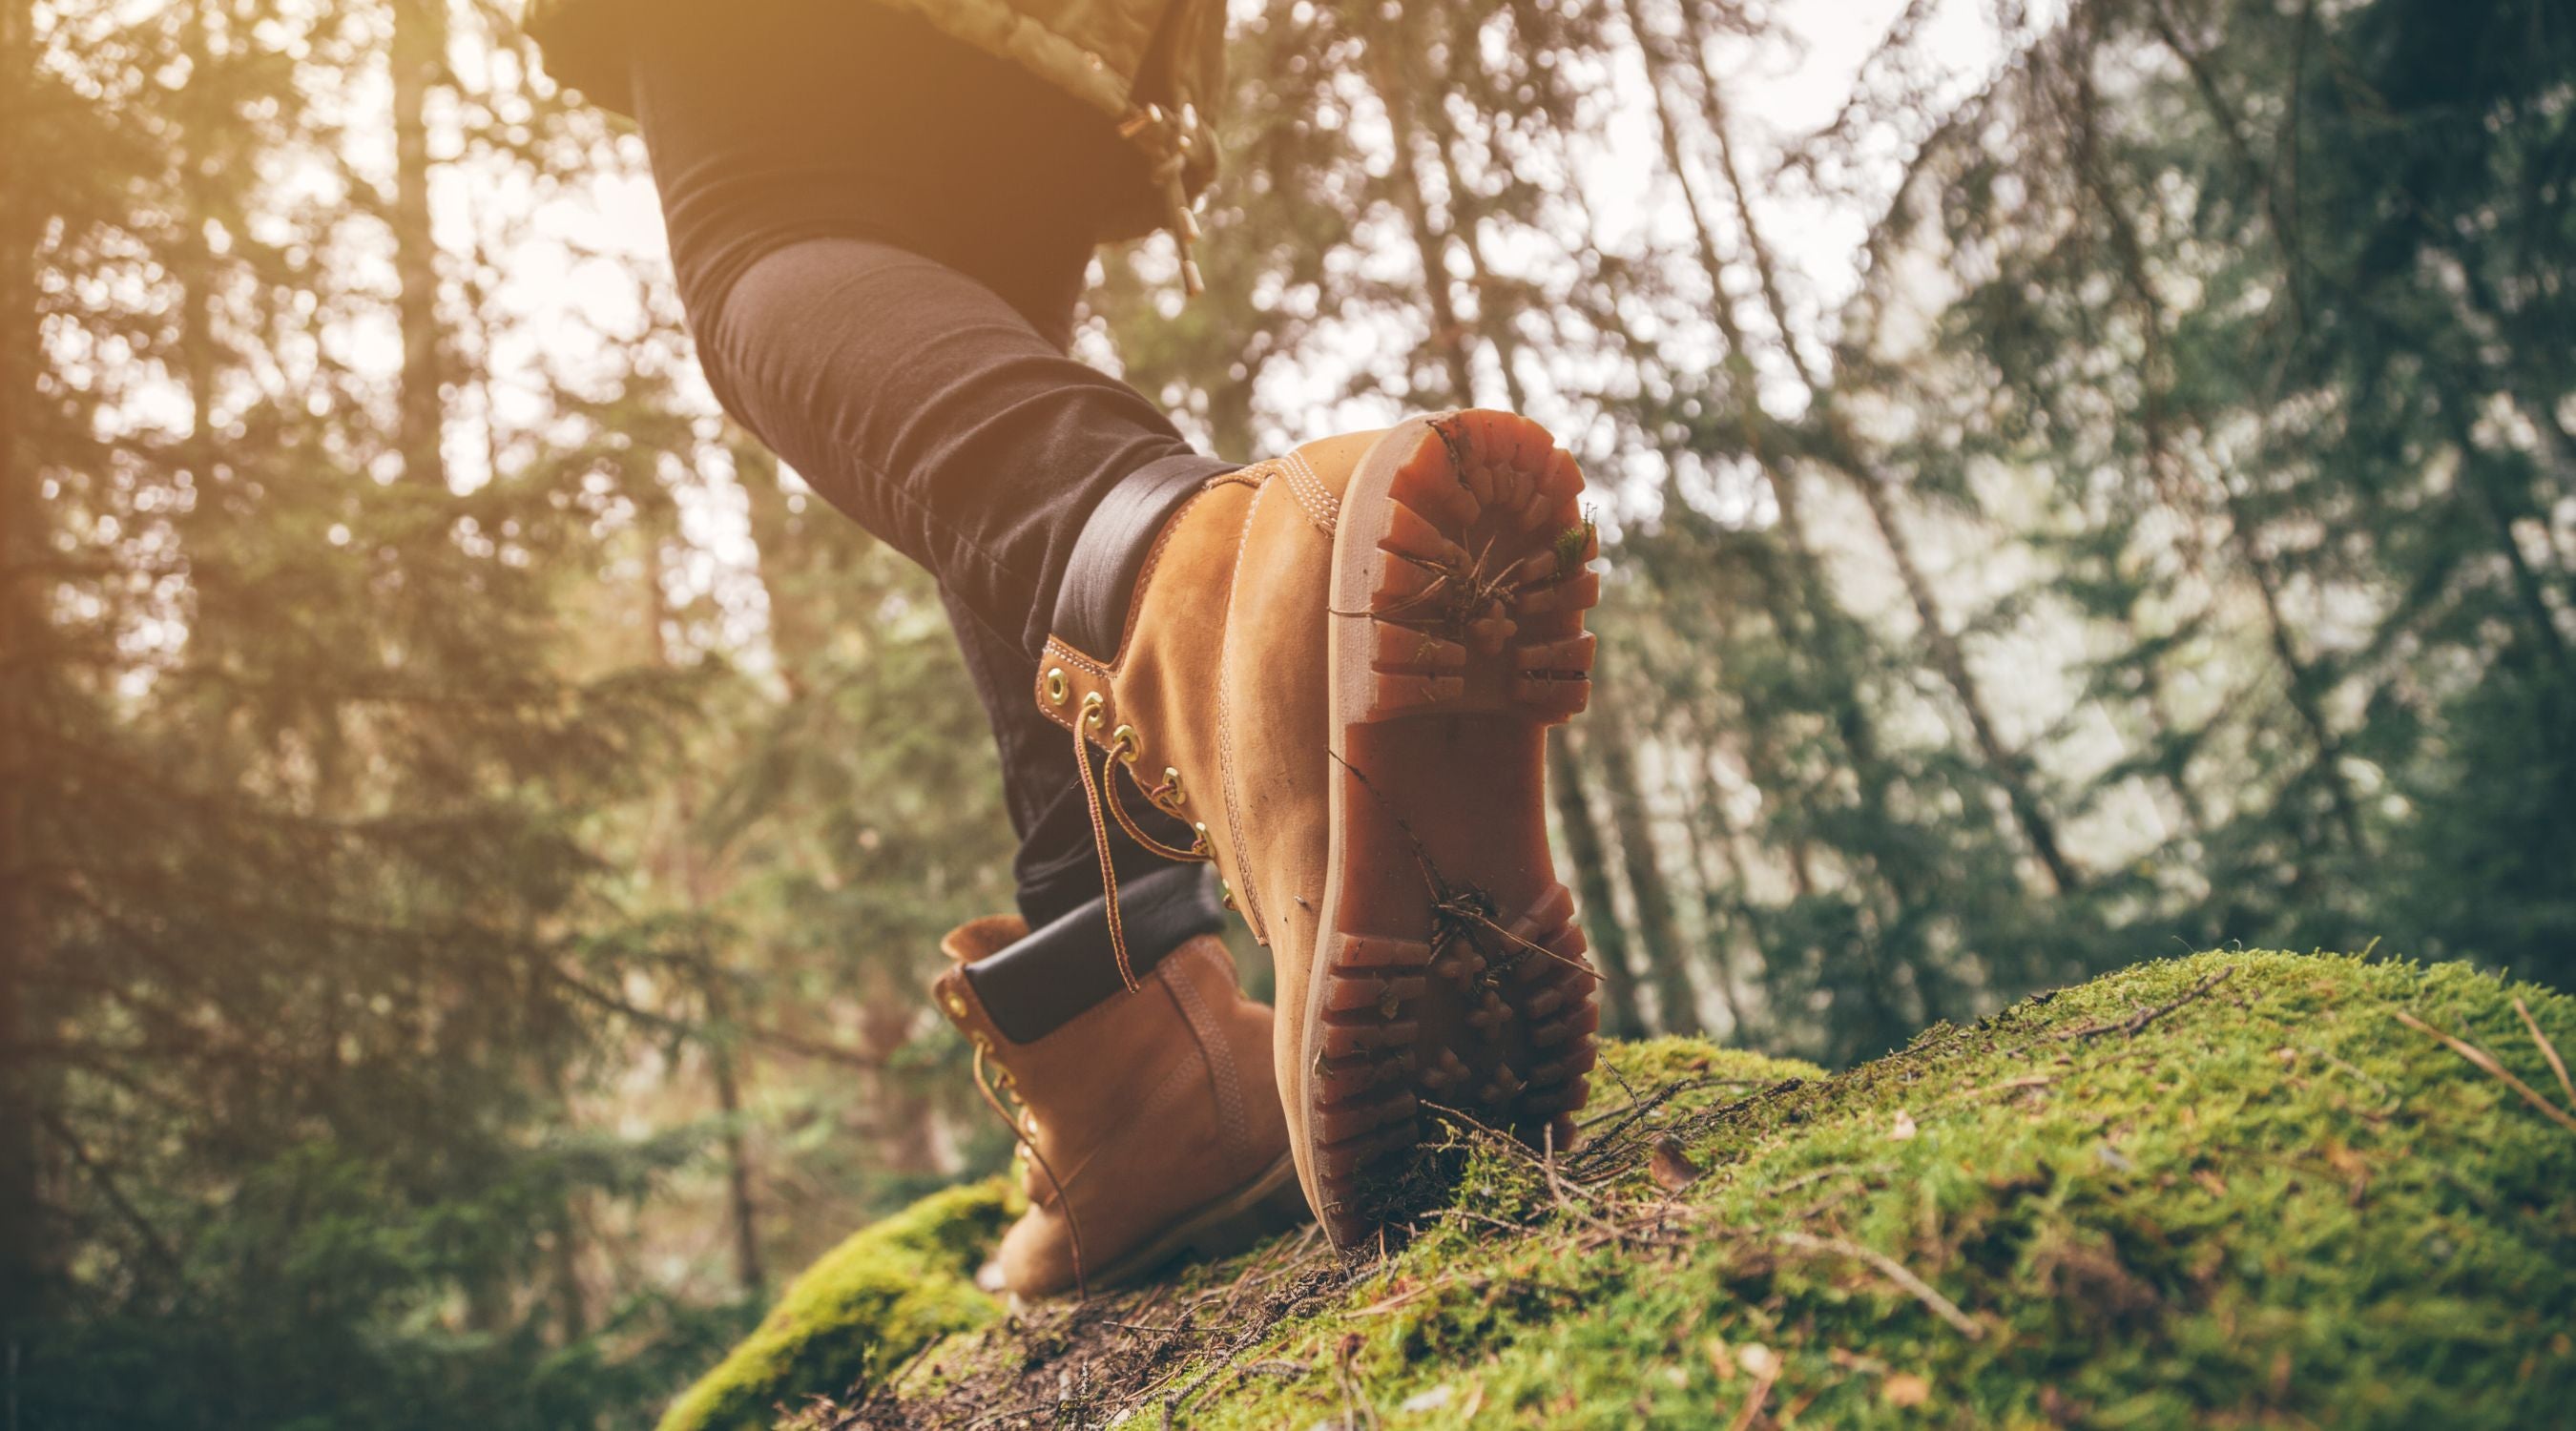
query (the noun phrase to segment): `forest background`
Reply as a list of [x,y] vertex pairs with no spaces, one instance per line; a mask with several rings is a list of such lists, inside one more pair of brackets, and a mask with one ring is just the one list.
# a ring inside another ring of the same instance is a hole
[[[754,1317],[781,1277],[855,1225],[1008,1155],[920,994],[942,930],[1006,905],[1008,835],[978,713],[925,580],[819,504],[712,407],[669,290],[639,141],[551,84],[496,0],[4,0],[0,28],[0,1426],[606,1427],[639,1421]],[[1510,405],[1550,423],[1589,466],[1609,558],[1594,709],[1549,756],[1560,851],[1581,893],[1614,1033],[1686,1031],[1839,1066],[2026,993],[2152,956],[2231,944],[2382,950],[2576,983],[2576,243],[2576,12],[2543,0],[1511,0],[1484,6],[1238,0],[1226,177],[1205,214],[1209,295],[1182,305],[1161,243],[1108,254],[1081,344],[1233,457],[1427,406]]]

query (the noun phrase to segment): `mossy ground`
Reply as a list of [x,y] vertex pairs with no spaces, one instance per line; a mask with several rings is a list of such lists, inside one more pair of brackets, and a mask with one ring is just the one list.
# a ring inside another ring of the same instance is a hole
[[1006,1225],[1011,1211],[1004,1184],[998,1179],[939,1192],[847,1238],[794,1280],[754,1332],[667,1410],[659,1431],[763,1431],[777,1422],[779,1406],[883,1378],[900,1360],[928,1341],[985,1324],[1001,1309],[974,1285],[973,1274]]
[[[983,1424],[1256,1427],[2020,1425],[2517,1426],[2564,1424],[2576,1386],[2576,1136],[2396,1014],[2405,1009],[2484,1048],[2531,1087],[2570,1103],[2511,1003],[2519,993],[2557,1046],[2576,1049],[2576,1000],[2458,967],[2235,951],[2149,965],[2016,1006],[1971,1028],[1934,1028],[1905,1051],[1838,1076],[1672,1040],[1613,1049],[1584,1145],[1548,1164],[1471,1129],[1462,1134],[1459,1195],[1404,1245],[1339,1259],[1308,1233],[1087,1306],[1056,1305],[937,1340],[861,1318],[835,1334],[870,1353],[834,1403],[794,1414],[799,1427]],[[989,1201],[968,1215],[981,1236],[998,1220]]]

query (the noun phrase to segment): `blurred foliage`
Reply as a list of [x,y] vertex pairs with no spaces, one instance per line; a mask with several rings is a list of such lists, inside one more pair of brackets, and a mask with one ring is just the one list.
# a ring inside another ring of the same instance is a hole
[[[998,782],[931,583],[818,505],[712,411],[661,273],[589,247],[599,179],[641,172],[634,136],[555,90],[488,0],[191,0],[110,6],[0,3],[0,1333],[9,1405],[40,1426],[632,1425],[750,1321],[773,1279],[866,1221],[1007,1155],[919,994],[942,930],[1010,899]],[[2110,0],[1977,10],[1994,54],[1966,83],[1933,0],[1906,5],[1825,127],[1784,138],[1729,106],[1795,50],[1778,13],[1750,0],[1514,0],[1482,7],[1295,2],[1240,16],[1227,171],[1206,215],[1209,295],[1182,306],[1162,244],[1109,255],[1084,344],[1234,457],[1418,406],[1510,404],[1560,431],[1592,470],[1610,554],[1597,708],[1550,760],[1596,951],[1624,962],[1611,1022],[1846,1064],[2027,993],[2178,948],[2391,946],[2568,984],[2576,947],[2576,369],[2567,349],[2576,22],[2543,0]],[[1795,215],[1872,215],[1856,290],[1820,278]]]

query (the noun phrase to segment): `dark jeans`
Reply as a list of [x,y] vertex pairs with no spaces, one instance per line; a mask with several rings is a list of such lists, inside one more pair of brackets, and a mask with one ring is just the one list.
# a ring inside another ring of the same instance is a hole
[[[832,503],[935,576],[999,747],[1009,812],[1022,842],[1015,866],[1020,906],[1034,928],[1100,894],[1101,883],[1071,738],[1035,711],[1035,673],[1078,533],[1107,490],[1148,464],[1203,462],[1150,401],[1066,354],[1107,194],[1139,162],[1099,112],[882,4],[779,7],[755,2],[725,7],[718,25],[684,7],[646,7],[634,50],[635,105],[662,198],[680,290],[710,383],[727,409]],[[1121,878],[1160,863],[1113,829]]]

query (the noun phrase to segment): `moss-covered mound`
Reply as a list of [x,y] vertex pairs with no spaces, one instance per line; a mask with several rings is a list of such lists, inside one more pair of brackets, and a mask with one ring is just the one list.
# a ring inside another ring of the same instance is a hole
[[[1582,1147],[1549,1163],[1471,1128],[1459,1136],[1465,1186],[1407,1245],[1340,1260],[1307,1234],[1089,1306],[1055,1306],[911,1348],[888,1322],[854,1319],[840,1333],[869,1374],[789,1418],[798,1426],[1012,1425],[1278,1427],[1997,1425],[2529,1426],[2566,1423],[2576,1386],[2576,1134],[2530,1100],[2575,1106],[2514,1000],[2560,1048],[2576,1048],[2576,999],[2501,983],[2468,967],[2225,952],[2143,967],[2017,1006],[1972,1028],[1934,1028],[1904,1052],[1834,1077],[1672,1040],[1614,1050]],[[2482,1067],[2401,1013],[2486,1051]]]
[[973,1274],[1007,1223],[1008,1201],[1004,1184],[997,1179],[940,1192],[844,1240],[793,1281],[756,1330],[665,1412],[660,1431],[761,1431],[777,1422],[780,1408],[882,1379],[903,1358],[933,1339],[982,1325],[997,1316],[1000,1308],[973,1284]]

